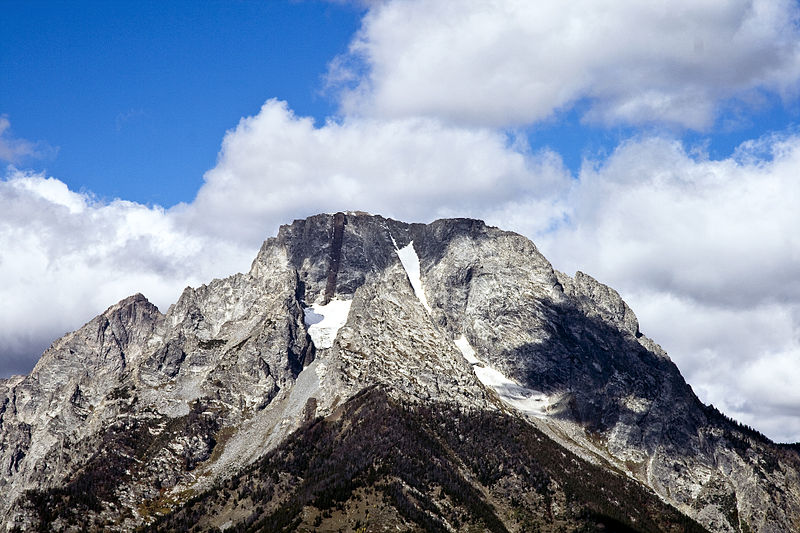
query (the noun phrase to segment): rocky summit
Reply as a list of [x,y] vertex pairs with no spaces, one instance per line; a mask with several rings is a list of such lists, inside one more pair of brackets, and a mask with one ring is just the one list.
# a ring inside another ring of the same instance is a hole
[[700,402],[662,348],[640,332],[636,317],[617,292],[579,271],[573,277],[554,270],[529,239],[468,219],[446,219],[427,224],[410,224],[358,212],[317,215],[285,226],[263,244],[249,271],[186,290],[164,315],[140,293],[120,301],[76,331],[54,342],[29,375],[0,380],[0,523],[5,531],[664,531],[769,532],[800,531],[800,446],[777,444]]

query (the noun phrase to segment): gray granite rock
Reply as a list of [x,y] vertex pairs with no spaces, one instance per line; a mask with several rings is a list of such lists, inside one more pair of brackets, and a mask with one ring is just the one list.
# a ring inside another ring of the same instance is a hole
[[[264,243],[249,271],[186,290],[164,315],[141,295],[129,297],[48,348],[30,375],[0,381],[0,523],[7,530],[42,526],[41,502],[60,509],[70,491],[92,483],[98,500],[81,509],[83,527],[129,531],[260,458],[311,417],[334,415],[338,406],[367,387],[380,383],[408,402],[448,402],[464,409],[514,412],[584,458],[634,478],[713,531],[800,531],[800,460],[796,448],[778,446],[700,403],[664,350],[640,333],[637,318],[617,292],[579,271],[574,278],[556,271],[527,238],[468,219],[439,220],[430,224],[409,224],[363,213],[337,213],[294,221]],[[55,530],[79,530],[66,510],[48,525]],[[329,328],[331,343],[313,343],[314,328]],[[330,326],[335,307],[345,313],[339,325]]]

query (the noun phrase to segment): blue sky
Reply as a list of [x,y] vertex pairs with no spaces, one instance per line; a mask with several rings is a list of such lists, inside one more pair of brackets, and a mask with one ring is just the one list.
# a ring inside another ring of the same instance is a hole
[[[259,2],[206,2],[200,10],[194,2],[8,2],[4,7],[0,56],[0,110],[10,120],[14,136],[38,142],[43,157],[23,159],[22,165],[57,177],[75,190],[87,190],[104,199],[120,198],[168,207],[182,201],[191,201],[202,183],[202,174],[214,166],[221,138],[242,117],[255,113],[268,97],[287,101],[295,112],[321,121],[338,114],[338,102],[325,83],[328,62],[346,51],[365,11],[359,5],[313,1]],[[583,121],[581,101],[538,123],[521,125],[533,148],[549,147],[558,152],[571,172],[578,173],[584,158],[598,158],[642,129],[677,136],[696,146],[703,146],[714,160],[729,157],[742,141],[791,127],[798,119],[798,105],[766,94],[763,102],[740,113],[733,107],[720,115],[712,126],[697,132],[655,122],[636,128],[629,125],[601,126]]]
[[0,36],[0,108],[12,124],[14,135],[50,147],[45,158],[24,160],[25,166],[45,170],[77,190],[88,189],[103,198],[118,198],[167,206],[194,198],[205,171],[213,167],[223,133],[236,125],[240,117],[256,112],[269,96],[291,101],[295,111],[322,119],[335,111],[335,101],[323,95],[325,67],[332,56],[344,52],[359,23],[361,10],[356,7],[318,2],[204,2],[199,10],[197,2],[9,2],[4,3]]
[[664,346],[702,400],[780,440],[800,440],[800,277],[800,131],[800,8],[795,0],[539,1],[396,0],[308,2],[3,2],[0,24],[0,308],[0,377],[29,371],[45,347],[123,297],[140,291],[165,311],[185,287],[248,269],[260,243],[284,223],[319,212],[359,209],[420,223],[444,216],[472,216],[530,237],[560,271],[584,271],[619,290],[638,315],[643,332]]

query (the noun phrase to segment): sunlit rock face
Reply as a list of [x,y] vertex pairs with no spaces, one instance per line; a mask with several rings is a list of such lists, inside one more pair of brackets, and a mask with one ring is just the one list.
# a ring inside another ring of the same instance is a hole
[[150,523],[270,453],[279,453],[293,432],[319,417],[340,417],[344,404],[368,388],[379,387],[400,404],[518,417],[586,461],[639,483],[712,531],[800,531],[800,461],[796,448],[776,445],[701,404],[662,349],[641,333],[634,313],[615,291],[579,271],[573,278],[555,270],[528,239],[469,219],[450,219],[415,225],[353,211],[296,220],[264,243],[249,271],[186,290],[164,315],[141,294],[127,298],[49,348],[29,376],[0,381],[0,518],[5,529],[128,530]]

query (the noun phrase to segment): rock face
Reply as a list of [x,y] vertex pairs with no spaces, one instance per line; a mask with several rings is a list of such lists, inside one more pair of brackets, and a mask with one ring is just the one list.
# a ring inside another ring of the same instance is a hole
[[[378,388],[392,405],[411,405],[413,413],[477,413],[492,420],[509,417],[565,447],[585,469],[598,469],[652,493],[712,531],[800,531],[800,457],[796,447],[779,446],[700,403],[661,347],[640,333],[635,315],[615,291],[579,271],[573,278],[556,271],[527,238],[468,219],[439,220],[430,224],[408,224],[362,213],[337,213],[296,221],[265,242],[248,272],[186,290],[165,315],[140,295],[127,298],[49,348],[29,376],[0,381],[0,523],[8,530],[130,530],[185,511],[182,506],[265,461],[286,466],[286,453],[324,416],[330,425],[347,413],[364,413],[351,403],[363,391]],[[490,511],[464,520],[491,530],[517,530],[511,491],[524,476],[465,478]],[[540,524],[583,524],[581,515],[564,511],[570,504],[568,492],[551,488],[560,497],[535,502],[546,517]],[[290,478],[305,470],[295,464],[285,480],[279,472],[262,509],[293,499]],[[454,528],[461,511],[443,487],[441,528]],[[385,513],[409,528],[428,526],[413,517],[435,514],[431,509],[405,515],[397,505]],[[446,445],[454,464],[469,465],[467,448],[454,441]],[[244,520],[241,509],[216,503],[215,509],[229,509],[216,527]],[[618,518],[636,530],[636,517],[617,508]],[[407,480],[396,490],[425,492]],[[398,473],[385,472],[387,486],[397,482]],[[549,470],[554,488],[567,482]],[[421,441],[435,437],[428,426]],[[282,486],[288,496],[274,500]]]
[[387,395],[383,387],[369,387],[338,408],[335,416],[318,419],[304,427],[251,466],[145,528],[153,532],[182,531],[193,527],[203,531],[229,527],[236,531],[495,531],[666,531],[685,533],[707,531],[628,477],[611,474],[578,458],[523,420],[508,413],[479,410],[464,412],[458,405],[435,402],[422,405],[399,401]]

